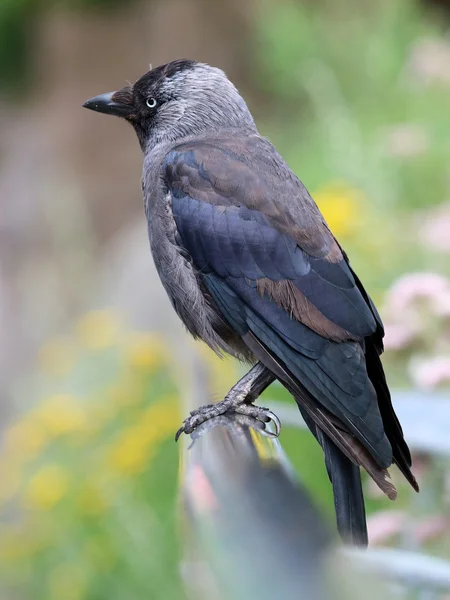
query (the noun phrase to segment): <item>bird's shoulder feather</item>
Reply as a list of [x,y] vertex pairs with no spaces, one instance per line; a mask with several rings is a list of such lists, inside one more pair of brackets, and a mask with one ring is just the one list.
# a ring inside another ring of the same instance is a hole
[[259,211],[275,229],[292,237],[303,250],[313,256],[336,262],[342,259],[342,253],[317,206],[302,183],[290,169],[272,144],[260,136],[255,134],[242,136],[218,136],[192,141],[178,145],[169,152],[163,163],[164,175],[176,193],[184,193],[220,207],[240,206]]

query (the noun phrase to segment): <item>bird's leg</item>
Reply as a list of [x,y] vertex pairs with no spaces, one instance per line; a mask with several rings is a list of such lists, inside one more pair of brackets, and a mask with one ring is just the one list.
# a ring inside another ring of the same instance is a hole
[[177,440],[183,432],[189,434],[193,432],[196,427],[208,420],[223,414],[232,412],[250,416],[264,423],[274,420],[278,435],[280,428],[280,424],[278,419],[269,409],[256,406],[253,403],[260,395],[275,379],[274,375],[265,366],[258,362],[255,366],[235,384],[227,394],[223,400],[215,404],[202,406],[190,413],[190,416],[185,419],[183,425],[178,431],[175,438]]

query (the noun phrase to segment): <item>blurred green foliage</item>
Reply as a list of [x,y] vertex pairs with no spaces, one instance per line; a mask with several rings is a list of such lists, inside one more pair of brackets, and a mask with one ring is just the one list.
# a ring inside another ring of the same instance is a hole
[[32,386],[40,401],[23,413],[4,433],[0,465],[0,596],[9,598],[61,600],[142,598],[179,599],[183,597],[178,574],[179,556],[175,514],[178,457],[173,435],[180,423],[177,387],[165,345],[156,336],[130,333],[120,327],[114,315],[101,311],[86,315],[77,326],[76,335],[48,341],[40,353],[40,377]]
[[[335,196],[324,209],[325,215],[372,294],[379,299],[389,283],[404,271],[431,268],[448,270],[448,259],[427,253],[418,245],[412,221],[415,210],[440,203],[449,196],[449,166],[450,114],[448,110],[448,84],[435,76],[429,78],[419,71],[425,67],[417,62],[433,59],[428,56],[420,58],[420,43],[443,41],[443,26],[430,18],[430,13],[420,9],[419,3],[411,0],[381,0],[371,3],[324,0],[320,2],[265,1],[256,35],[259,65],[258,84],[271,98],[261,119],[263,132],[268,134],[321,206],[322,190],[338,186],[352,191],[351,215]],[[357,222],[356,229],[346,228],[348,217]]]

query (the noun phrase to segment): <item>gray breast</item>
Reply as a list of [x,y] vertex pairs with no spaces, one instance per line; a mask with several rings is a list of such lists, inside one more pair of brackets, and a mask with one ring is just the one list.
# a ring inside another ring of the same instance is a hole
[[203,288],[200,275],[196,271],[186,251],[181,245],[172,211],[172,201],[171,194],[160,185],[158,189],[154,191],[155,196],[145,203],[148,222],[150,245],[157,272],[175,310],[190,333],[196,338],[202,339],[217,353],[228,353],[240,358],[244,357],[249,360],[249,353],[242,341],[227,325]]

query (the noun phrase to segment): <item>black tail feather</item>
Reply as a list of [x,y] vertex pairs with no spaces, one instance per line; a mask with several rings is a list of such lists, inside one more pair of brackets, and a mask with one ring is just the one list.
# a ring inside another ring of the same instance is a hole
[[303,417],[309,428],[323,448],[328,475],[332,484],[337,526],[340,535],[344,543],[365,548],[368,544],[368,537],[365,508],[359,467],[350,461],[332,441],[318,428],[305,411],[301,410]]
[[334,501],[338,530],[344,542],[355,546],[368,547],[368,538],[364,500],[359,466],[352,463],[336,446],[330,439],[320,432],[321,442],[324,451],[327,470],[333,487]]

